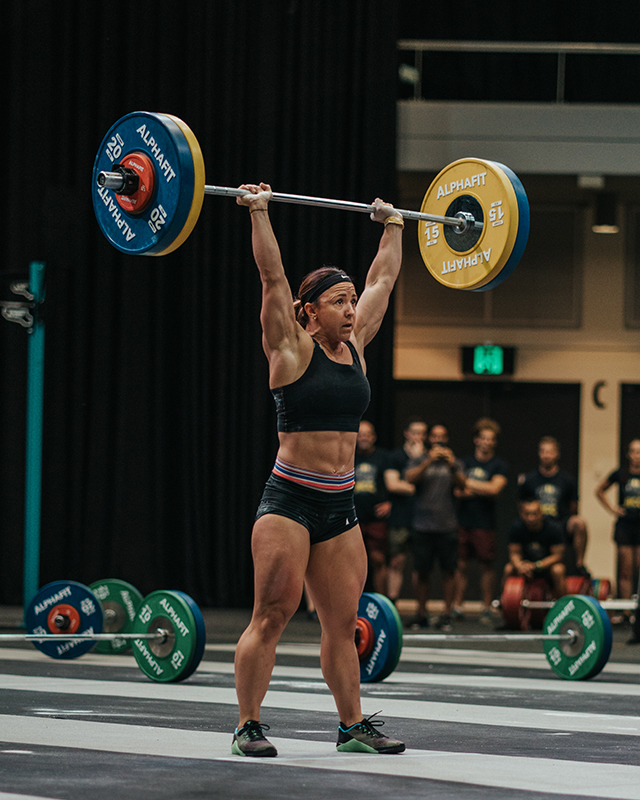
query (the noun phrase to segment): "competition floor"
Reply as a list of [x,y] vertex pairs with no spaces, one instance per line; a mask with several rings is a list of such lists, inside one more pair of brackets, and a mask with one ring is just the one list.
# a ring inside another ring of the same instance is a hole
[[[540,644],[434,643],[431,647],[406,643],[398,668],[384,683],[362,685],[364,713],[381,711],[389,732],[408,743],[406,753],[393,756],[338,754],[335,749],[337,719],[331,696],[322,681],[318,658],[319,626],[301,614],[293,619],[284,635],[262,717],[280,754],[276,759],[247,759],[230,754],[231,734],[236,723],[232,665],[234,644],[248,619],[247,612],[204,612],[208,642],[203,662],[191,678],[180,684],[151,683],[138,669],[132,656],[89,655],[67,662],[50,660],[27,643],[0,645],[0,800],[34,798],[146,800],[153,798],[302,798],[367,798],[477,798],[537,800],[543,798],[640,798],[640,647],[626,645],[629,628],[615,628],[611,659],[600,676],[588,682],[561,681],[548,667]],[[0,609],[0,631],[9,632],[20,620],[20,609]],[[472,633],[484,630],[476,620],[457,623],[454,632]]]

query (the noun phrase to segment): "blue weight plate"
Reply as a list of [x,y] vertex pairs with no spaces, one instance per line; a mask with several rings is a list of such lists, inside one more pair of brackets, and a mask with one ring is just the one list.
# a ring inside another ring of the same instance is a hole
[[[93,174],[92,197],[97,221],[103,233],[116,248],[126,254],[139,255],[156,255],[168,251],[173,243],[180,237],[190,217],[195,191],[195,172],[194,157],[186,137],[178,124],[168,115],[151,112],[133,112],[123,117],[113,125],[101,143],[94,165]],[[154,196],[141,214],[130,214],[118,204],[114,191],[97,185],[97,176],[102,171],[111,171],[125,156],[137,152],[145,153],[152,161],[155,169]]]
[[390,658],[385,667],[387,671],[386,677],[394,671],[399,661],[401,655],[403,644],[403,625],[399,614],[393,602],[386,596],[380,594],[376,597],[387,606],[389,612],[395,621],[398,640],[398,644],[393,654],[390,651]]
[[588,675],[589,679],[600,673],[608,661],[611,652],[613,639],[611,622],[609,617],[605,610],[600,603],[595,597],[583,596],[594,609],[597,613],[602,623],[603,639],[598,661]]
[[402,649],[401,628],[396,610],[383,595],[373,593],[363,593],[359,601],[358,616],[366,619],[372,626],[374,637],[374,644],[371,653],[365,658],[360,661],[360,668],[361,682],[375,682],[383,680],[391,673],[397,664]]
[[196,625],[196,644],[193,655],[187,668],[179,676],[177,680],[183,681],[190,676],[196,670],[200,663],[204,653],[206,641],[206,632],[204,620],[201,611],[199,607],[191,597],[185,593],[177,590],[175,593],[183,598],[191,609]]
[[471,291],[485,291],[496,287],[512,274],[523,255],[528,239],[530,227],[530,209],[526,192],[519,178],[510,168],[498,162],[491,162],[505,173],[512,185],[516,196],[518,211],[518,229],[515,241],[510,256],[502,269],[494,279],[480,288],[471,289]]
[[[46,585],[39,590],[29,605],[25,615],[27,634],[76,633],[101,633],[103,629],[103,614],[100,602],[88,587],[75,581],[56,581]],[[71,640],[65,641],[32,641],[36,648],[48,656],[57,659],[73,659],[90,651],[96,645],[94,640]],[[53,617],[57,612],[68,618],[71,625],[65,630],[58,629],[53,622]]]

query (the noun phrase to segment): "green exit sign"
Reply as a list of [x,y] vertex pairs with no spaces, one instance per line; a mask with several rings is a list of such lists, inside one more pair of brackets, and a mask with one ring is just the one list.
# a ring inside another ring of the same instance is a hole
[[474,350],[473,373],[480,375],[499,375],[503,374],[504,369],[503,348],[498,346],[476,346]]
[[479,376],[490,376],[513,375],[514,365],[515,348],[487,344],[467,347],[462,347],[462,365],[464,374]]

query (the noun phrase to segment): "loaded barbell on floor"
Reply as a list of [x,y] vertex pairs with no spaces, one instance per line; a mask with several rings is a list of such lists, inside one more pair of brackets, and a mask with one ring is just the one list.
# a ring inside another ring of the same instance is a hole
[[[133,255],[165,255],[177,249],[188,238],[198,219],[205,194],[238,197],[244,190],[205,184],[205,169],[201,148],[195,135],[186,123],[173,115],[141,111],[128,114],[114,124],[101,143],[93,169],[92,197],[98,223],[106,238],[120,251]],[[419,221],[418,234],[421,255],[428,271],[446,287],[482,291],[496,287],[512,273],[523,254],[528,237],[530,219],[528,199],[521,182],[512,170],[497,162],[474,158],[456,160],[440,172],[425,194],[420,212],[399,209],[404,218]],[[273,201],[372,213],[373,205],[293,194],[274,193]]]
[[405,639],[424,642],[459,641],[504,641],[519,642],[542,641],[546,658],[552,670],[560,677],[571,680],[583,680],[596,676],[608,661],[612,644],[612,630],[609,618],[596,599],[585,595],[567,595],[556,601],[545,618],[542,633],[506,634],[404,634],[401,620],[394,604],[385,596],[374,593],[364,593],[360,599],[356,631],[356,644],[360,661],[361,682],[381,681],[394,671],[399,661]]
[[[174,682],[184,680],[194,672],[202,658],[206,641],[206,631],[201,611],[191,597],[180,591],[156,590],[144,598],[130,584],[113,579],[95,583],[97,594],[88,587],[75,581],[56,581],[48,584],[38,591],[26,610],[25,619],[27,634],[0,634],[0,641],[30,640],[43,654],[56,659],[74,659],[88,652],[98,643],[111,648],[106,652],[120,652],[131,644],[137,665],[146,676],[157,682]],[[110,619],[111,632],[102,633],[105,611]],[[134,613],[130,618],[132,603],[136,603]]]

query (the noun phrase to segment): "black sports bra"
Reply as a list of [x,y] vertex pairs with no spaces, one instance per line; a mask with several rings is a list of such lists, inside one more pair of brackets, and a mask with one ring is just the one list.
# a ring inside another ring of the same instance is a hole
[[327,357],[320,345],[314,339],[314,350],[310,364],[302,376],[293,383],[271,390],[275,399],[279,432],[319,431],[324,430],[357,432],[362,416],[370,403],[370,386],[364,373],[357,353],[351,342],[346,342],[352,354],[353,363],[349,365],[336,362]]

